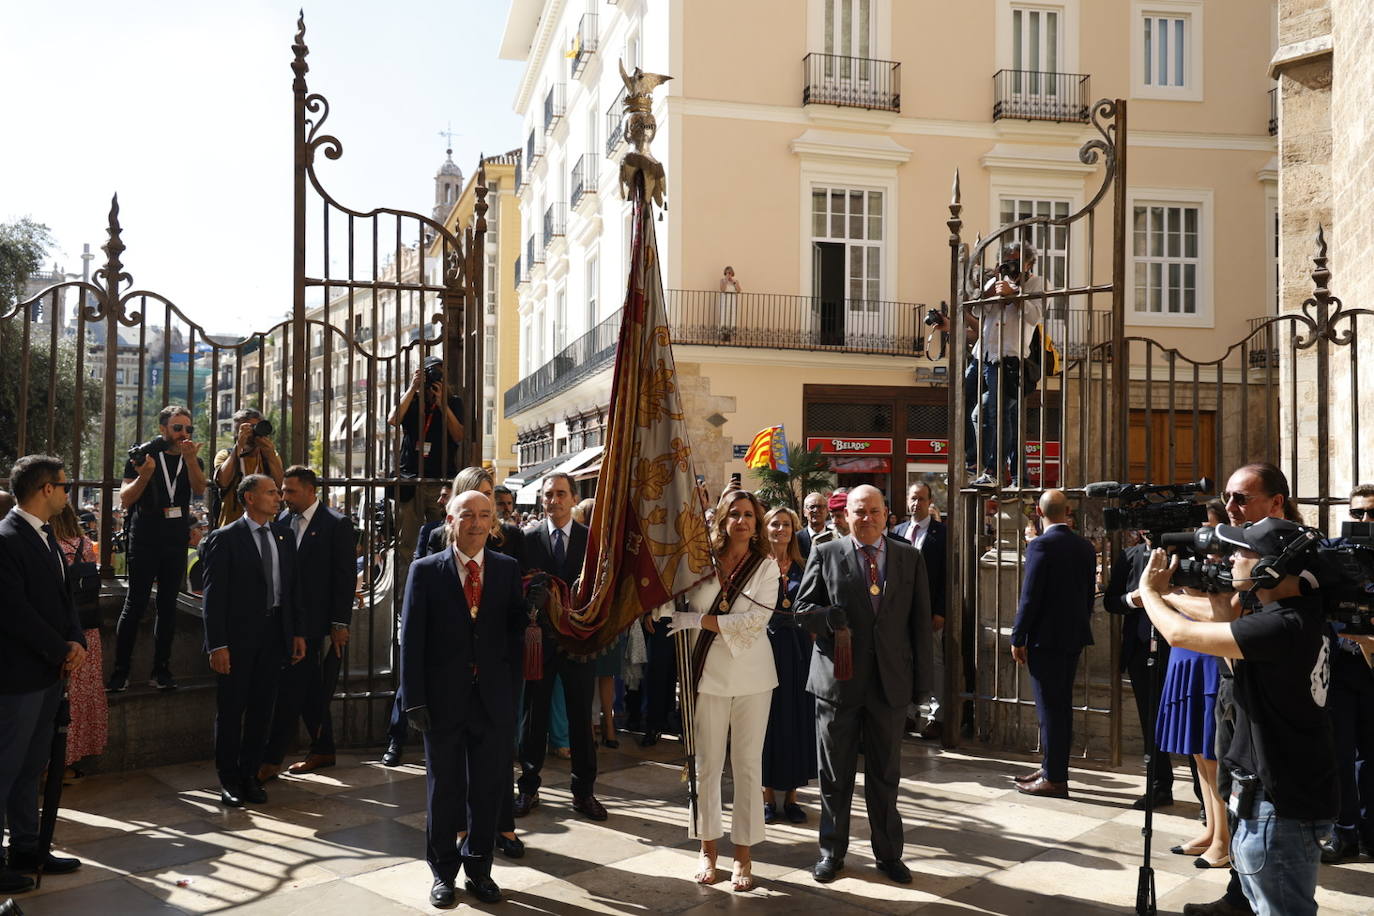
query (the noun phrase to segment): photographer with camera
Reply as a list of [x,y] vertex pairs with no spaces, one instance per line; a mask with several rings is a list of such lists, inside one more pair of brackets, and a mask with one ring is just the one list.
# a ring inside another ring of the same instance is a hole
[[246,475],[259,474],[269,476],[279,489],[283,484],[284,465],[270,437],[274,434],[274,427],[256,408],[246,407],[234,412],[231,422],[236,436],[233,446],[219,451],[214,458],[214,482],[216,486],[217,506],[209,506],[211,528],[224,527],[238,520],[245,512],[237,492],[239,483]]
[[106,689],[112,693],[127,689],[139,623],[149,603],[154,582],[157,586],[154,654],[150,685],[165,691],[177,687],[169,669],[175,626],[177,597],[184,579],[191,518],[190,504],[192,497],[204,494],[207,484],[203,462],[198,456],[201,445],[193,440],[190,411],[181,405],[168,405],[158,413],[159,435],[130,449],[119,494],[120,506],[129,510],[127,551],[128,591],[116,628],[116,647],[113,668]]
[[[1368,854],[1374,855],[1374,674],[1367,654],[1374,649],[1374,637],[1341,634],[1333,647],[1330,695],[1330,707],[1334,733],[1340,790],[1340,808],[1331,840],[1324,845],[1321,856],[1323,864],[1337,864],[1358,858],[1362,845]],[[1349,497],[1349,518],[1356,524],[1374,524],[1374,485],[1364,484],[1353,488]],[[1350,540],[1343,537],[1324,543],[1325,547],[1340,548]]]
[[463,414],[463,400],[456,396],[444,397],[444,367],[441,358],[429,355],[414,373],[411,384],[387,420],[388,425],[402,429],[398,473],[399,478],[442,479],[431,482],[400,486],[396,532],[402,557],[409,559],[414,555],[419,528],[426,522],[441,521],[445,511],[436,500],[444,480],[451,480],[463,466],[461,444],[465,429],[459,417]]
[[[1043,316],[1043,279],[1033,273],[1036,256],[1034,248],[1026,241],[1015,241],[1004,247],[994,275],[985,282],[982,293],[985,298],[997,297],[1000,301],[971,304],[968,312],[979,321],[979,336],[972,357],[982,377],[984,390],[977,407],[982,436],[981,460],[982,474],[972,482],[974,486],[996,486],[1004,468],[1009,464],[1016,483],[1024,479],[1024,450],[1017,438],[1020,400],[1024,382],[1023,367],[1028,357],[1035,330]],[[998,430],[1002,435],[1002,454],[998,454]],[[976,376],[971,386],[976,398]],[[966,391],[971,387],[966,375]]]
[[[1322,840],[1328,835],[1339,804],[1331,723],[1325,710],[1330,673],[1328,626],[1321,600],[1310,593],[1320,584],[1314,574],[1318,533],[1282,518],[1268,517],[1242,526],[1218,525],[1211,551],[1231,555],[1231,583],[1260,604],[1259,608],[1232,621],[1200,621],[1182,615],[1162,598],[1180,564],[1161,550],[1153,551],[1140,588],[1146,611],[1160,634],[1175,647],[1234,660],[1235,730],[1222,761],[1233,772],[1229,808],[1236,823],[1230,851],[1245,896],[1256,913],[1292,916],[1316,912],[1315,890]],[[1230,613],[1232,600],[1223,593],[1208,596],[1219,617]],[[1239,493],[1227,490],[1228,513]],[[1232,912],[1213,906],[1204,912]],[[1245,493],[1239,508],[1251,501]]]

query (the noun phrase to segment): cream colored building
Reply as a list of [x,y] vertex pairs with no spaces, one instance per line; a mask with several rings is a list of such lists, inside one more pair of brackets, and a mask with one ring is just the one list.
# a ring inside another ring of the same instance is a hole
[[[505,416],[520,428],[522,473],[556,466],[596,443],[609,390],[615,318],[625,284],[627,208],[617,189],[619,60],[674,77],[656,96],[657,138],[653,147],[668,173],[668,208],[657,228],[678,361],[698,469],[716,492],[732,470],[747,473],[736,454],[764,426],[784,422],[789,440],[821,442],[843,460],[845,485],[870,480],[891,491],[944,461],[930,446],[950,434],[944,361],[924,352],[923,310],[949,299],[948,205],[954,169],[961,171],[965,239],[1035,212],[1062,215],[1083,205],[1101,184],[1101,168],[1080,163],[1077,149],[1097,134],[1087,120],[1090,103],[1102,97],[1130,100],[1128,333],[1149,336],[1198,358],[1213,358],[1276,307],[1275,236],[1278,173],[1267,68],[1275,46],[1274,5],[1260,0],[1124,0],[940,4],[894,0],[622,0],[618,3],[512,0],[500,55],[527,62],[513,105],[525,119],[525,158],[520,197],[525,236],[520,281],[521,381],[504,393]],[[1081,284],[1087,239],[1040,234],[1041,274]],[[1112,240],[1105,207],[1092,241],[1100,263]],[[734,267],[743,292],[736,299],[719,295],[724,266]],[[1066,314],[1050,332],[1072,347],[1075,321]]]

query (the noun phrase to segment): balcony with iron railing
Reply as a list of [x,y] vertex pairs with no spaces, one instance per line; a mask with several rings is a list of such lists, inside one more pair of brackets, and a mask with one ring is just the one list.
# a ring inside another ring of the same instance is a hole
[[543,236],[546,259],[548,250],[563,240],[566,234],[566,206],[561,202],[554,202],[545,210],[543,225],[544,232]]
[[1269,111],[1268,132],[1270,136],[1277,136],[1279,124],[1278,99],[1278,86],[1268,90]]
[[559,82],[551,85],[544,101],[544,128],[546,133],[552,132],[557,123],[562,120],[565,113],[565,83]]
[[993,120],[1007,119],[1086,123],[1090,120],[1091,96],[1089,75],[1080,74],[1004,69],[994,74],[994,95]]
[[527,238],[526,247],[526,261],[530,266],[531,272],[535,265],[542,264],[544,259],[544,249],[537,234],[532,234]]
[[623,139],[624,117],[624,103],[627,92],[622,88],[617,95],[606,112],[606,152],[607,158],[614,158],[618,148]]
[[896,62],[812,52],[803,58],[804,72],[803,105],[818,104],[896,112],[900,111],[900,63]]
[[575,211],[584,200],[591,200],[598,192],[597,184],[598,162],[594,154],[588,153],[580,156],[571,173],[571,182],[570,205]]
[[617,311],[563,349],[552,359],[525,377],[505,392],[503,415],[508,418],[542,402],[603,369],[613,361],[620,328],[621,310]]
[[570,53],[572,58],[571,71],[573,77],[577,78],[584,72],[593,54],[597,51],[599,38],[598,25],[598,15],[594,12],[588,12],[581,17]]
[[[545,149],[543,134],[537,130],[531,129],[526,146],[525,156],[529,169],[533,169],[536,164],[543,158]],[[527,183],[530,176],[525,175]]]
[[528,282],[528,275],[527,270],[523,265],[529,263],[521,257],[516,257],[514,264],[514,281],[517,287],[525,286]]

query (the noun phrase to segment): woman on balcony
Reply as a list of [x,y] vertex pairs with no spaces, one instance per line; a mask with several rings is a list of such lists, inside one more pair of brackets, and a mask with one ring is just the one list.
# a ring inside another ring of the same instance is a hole
[[763,509],[752,493],[740,489],[722,496],[709,532],[718,580],[705,582],[688,595],[687,610],[673,613],[673,630],[691,630],[691,686],[696,696],[694,728],[698,776],[698,801],[688,835],[700,839],[700,866],[695,879],[703,885],[716,882],[717,841],[722,833],[722,777],[727,746],[730,750],[734,793],[731,836],[735,858],[731,882],[735,891],[753,890],[751,847],[765,838],[762,786],[763,744],[773,692],[778,683],[770,643],[765,634],[777,600],[781,572],[762,536]]
[[742,290],[732,266],[725,266],[719,285],[719,317],[720,335],[722,342],[731,340],[733,332],[738,326],[738,299]]

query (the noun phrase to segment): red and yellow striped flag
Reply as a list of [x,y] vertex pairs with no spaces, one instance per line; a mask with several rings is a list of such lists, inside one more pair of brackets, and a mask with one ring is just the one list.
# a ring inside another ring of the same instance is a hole
[[756,434],[744,458],[746,466],[752,468],[766,468],[787,473],[788,469],[786,435],[782,424],[765,428]]

